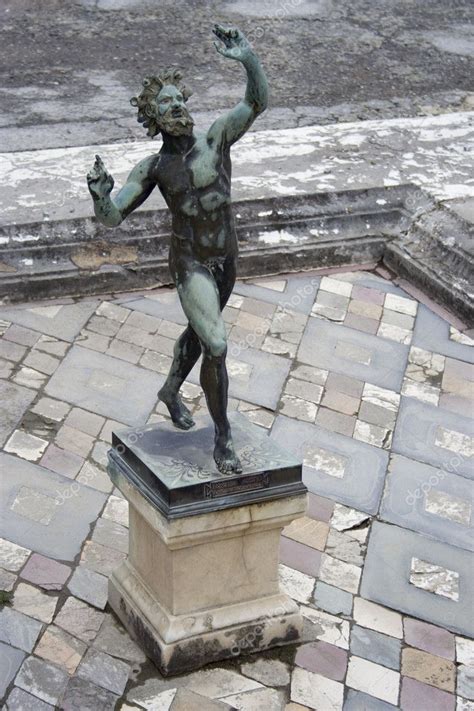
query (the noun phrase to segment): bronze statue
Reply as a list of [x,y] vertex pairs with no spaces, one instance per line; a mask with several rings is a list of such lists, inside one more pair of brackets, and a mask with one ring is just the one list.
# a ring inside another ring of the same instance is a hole
[[243,470],[234,448],[227,414],[228,378],[225,361],[227,349],[225,325],[221,313],[232,291],[236,276],[237,240],[231,209],[231,167],[230,148],[249,128],[257,116],[267,108],[268,83],[258,59],[242,32],[237,29],[215,25],[213,32],[219,41],[214,43],[217,51],[224,56],[241,62],[247,71],[247,85],[244,99],[230,111],[216,120],[205,134],[194,133],[193,120],[185,105],[191,93],[181,82],[181,72],[172,69],[144,79],[142,92],[130,102],[138,108],[138,119],[147,129],[151,138],[161,132],[163,143],[159,152],[141,161],[132,171],[115,197],[111,197],[114,181],[98,155],[87,178],[96,216],[102,224],[111,227],[117,226],[148,197],[157,185],[172,213],[172,233],[168,265],[189,324],[175,344],[173,361],[167,378],[158,396],[167,405],[173,424],[187,430],[195,424],[190,413],[179,396],[180,387],[203,352],[200,380],[215,427],[214,459],[219,470],[226,475]]

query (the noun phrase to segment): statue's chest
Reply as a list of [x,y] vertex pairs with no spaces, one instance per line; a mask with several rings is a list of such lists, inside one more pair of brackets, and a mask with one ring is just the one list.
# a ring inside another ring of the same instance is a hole
[[205,190],[216,182],[219,176],[219,172],[222,162],[220,155],[213,149],[208,147],[205,141],[199,141],[188,155],[168,157],[161,162],[161,169],[160,184],[165,193],[170,196],[174,196],[188,194],[193,192]]

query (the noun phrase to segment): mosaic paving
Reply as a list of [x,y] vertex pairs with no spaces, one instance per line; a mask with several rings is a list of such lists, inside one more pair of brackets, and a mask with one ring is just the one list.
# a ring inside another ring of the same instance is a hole
[[[472,609],[472,497],[474,341],[378,273],[360,272],[322,275],[300,274],[238,283],[224,313],[229,339],[230,405],[304,460],[304,478],[310,492],[308,514],[283,530],[280,552],[282,587],[298,602],[305,620],[304,641],[300,645],[247,657],[167,680],[161,677],[107,609],[107,578],[128,552],[128,505],[113,487],[104,469],[113,428],[162,421],[168,415],[155,396],[170,366],[174,341],[185,323],[175,291],[165,290],[0,309],[0,394],[5,405],[0,414],[1,466],[0,590],[13,592],[11,603],[0,606],[0,702],[6,709],[177,710],[186,708],[284,711],[381,711],[385,709],[472,711],[474,707],[474,632]],[[193,413],[206,410],[197,367],[183,388],[183,396]]]

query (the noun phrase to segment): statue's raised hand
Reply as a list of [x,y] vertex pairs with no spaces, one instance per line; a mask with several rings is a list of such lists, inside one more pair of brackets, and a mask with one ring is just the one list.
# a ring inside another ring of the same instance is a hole
[[244,34],[238,28],[232,27],[225,28],[221,25],[215,24],[213,30],[214,35],[218,38],[219,42],[213,42],[217,51],[224,56],[230,58],[243,62],[253,53],[250,45]]
[[96,198],[106,197],[110,194],[114,186],[114,180],[111,174],[106,169],[102,160],[99,155],[96,155],[96,159],[92,170],[87,175],[87,181],[90,192],[93,198],[98,199]]

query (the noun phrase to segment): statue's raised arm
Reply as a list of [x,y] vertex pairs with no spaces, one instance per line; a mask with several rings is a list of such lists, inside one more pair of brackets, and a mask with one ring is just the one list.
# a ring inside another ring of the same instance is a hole
[[247,74],[247,85],[244,99],[225,115],[216,120],[209,130],[209,137],[215,139],[222,139],[227,145],[231,145],[239,139],[249,128],[258,115],[266,109],[268,101],[268,85],[266,77],[259,60],[245,36],[238,28],[225,28],[216,24],[213,31],[218,40],[214,44],[218,52],[225,57],[241,62],[245,67]]

